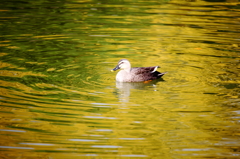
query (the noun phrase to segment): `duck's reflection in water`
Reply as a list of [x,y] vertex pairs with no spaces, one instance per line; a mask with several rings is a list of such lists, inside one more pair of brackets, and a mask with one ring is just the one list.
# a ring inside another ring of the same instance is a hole
[[119,100],[119,102],[129,102],[129,98],[131,93],[131,90],[135,89],[140,90],[144,90],[150,87],[154,89],[152,90],[155,91],[157,90],[157,83],[160,81],[164,81],[163,79],[159,79],[157,80],[146,82],[136,82],[132,83],[124,82],[116,82],[116,86],[117,90],[116,92],[118,96]]

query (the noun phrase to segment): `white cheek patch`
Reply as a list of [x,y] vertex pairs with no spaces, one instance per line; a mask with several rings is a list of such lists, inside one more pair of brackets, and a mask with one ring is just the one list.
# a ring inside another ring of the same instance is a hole
[[124,66],[123,63],[120,63],[119,66],[121,69],[125,67],[122,66]]

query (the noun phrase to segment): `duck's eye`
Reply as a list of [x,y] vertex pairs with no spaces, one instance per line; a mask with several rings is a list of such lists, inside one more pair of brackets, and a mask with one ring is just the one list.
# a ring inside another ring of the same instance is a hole
[[123,63],[122,61],[119,65],[120,68]]

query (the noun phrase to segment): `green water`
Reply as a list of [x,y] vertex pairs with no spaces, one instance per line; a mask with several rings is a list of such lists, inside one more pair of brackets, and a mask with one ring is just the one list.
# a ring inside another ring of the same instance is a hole
[[[167,159],[178,158],[239,158],[240,154],[239,125],[240,112],[239,87],[240,80],[239,75],[240,46],[239,39],[240,35],[239,22],[240,11],[239,2],[234,0],[223,1],[104,1],[10,1],[2,2],[0,9],[0,135],[0,158],[42,159],[77,158],[162,158]],[[161,80],[144,83],[115,83],[116,72],[110,72],[121,58],[129,59],[133,67],[155,66],[160,65],[159,72],[168,72]]]

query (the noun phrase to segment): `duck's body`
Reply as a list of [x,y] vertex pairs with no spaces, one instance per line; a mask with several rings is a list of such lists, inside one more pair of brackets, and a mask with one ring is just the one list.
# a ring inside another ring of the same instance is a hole
[[154,80],[159,78],[163,76],[166,73],[161,73],[155,70],[160,67],[159,66],[149,67],[135,67],[131,68],[131,65],[129,61],[125,59],[123,59],[119,61],[118,64],[112,71],[117,71],[115,70],[121,69],[116,76],[116,80],[119,82],[141,82],[145,81]]

